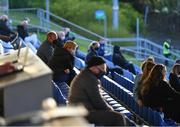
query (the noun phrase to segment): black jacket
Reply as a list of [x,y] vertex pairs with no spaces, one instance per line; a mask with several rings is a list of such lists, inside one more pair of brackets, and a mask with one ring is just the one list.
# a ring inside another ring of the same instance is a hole
[[87,62],[88,61],[94,56],[98,56],[98,55],[97,51],[92,48],[91,47],[88,51],[88,53],[85,59],[86,64]]
[[75,59],[73,55],[70,52],[63,48],[57,47],[56,47],[54,51],[54,54],[50,60],[48,66],[49,64],[49,66],[53,71],[55,76],[56,75],[61,74],[63,72],[64,72],[65,69],[73,70],[74,64],[74,59]]
[[15,34],[10,28],[5,21],[0,21],[0,35],[10,36],[11,34]]
[[17,27],[17,31],[19,35],[19,37],[21,37],[24,41],[24,38],[29,36],[27,27],[26,27],[23,25],[18,25]]
[[42,61],[43,59],[44,63],[48,64],[49,61],[53,54],[54,50],[53,45],[49,42],[47,41],[49,40],[47,40],[43,42],[37,51],[37,57],[38,55],[41,59]]
[[[167,104],[173,102],[171,101],[175,102],[179,102],[178,101],[180,98],[180,94],[178,94],[172,89],[168,83],[162,80],[163,81],[160,81],[159,85],[155,87],[151,87],[150,89],[146,94],[142,96],[145,107],[146,106],[150,107],[154,109],[158,109],[161,108],[166,107]],[[178,105],[180,104],[175,104]]]
[[113,55],[113,61],[114,65],[117,65],[123,68],[126,68],[126,66],[129,62],[125,59],[120,50],[120,47],[118,46],[114,46]]

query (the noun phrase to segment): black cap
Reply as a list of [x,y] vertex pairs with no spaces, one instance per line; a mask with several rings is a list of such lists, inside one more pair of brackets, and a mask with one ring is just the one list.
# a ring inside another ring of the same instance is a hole
[[96,66],[101,65],[105,63],[106,63],[102,57],[97,56],[93,56],[93,58],[92,56],[88,62],[87,60],[87,68],[89,68],[93,66]]

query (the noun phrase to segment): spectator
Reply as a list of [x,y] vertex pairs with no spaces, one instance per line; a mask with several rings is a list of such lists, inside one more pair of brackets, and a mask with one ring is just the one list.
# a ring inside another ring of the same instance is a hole
[[[8,17],[7,15],[2,15],[0,18],[0,35],[9,36],[10,38],[10,36],[15,34],[16,33],[12,31],[8,23],[9,18]],[[4,40],[3,39],[3,41],[4,41]]]
[[37,55],[42,59],[44,63],[48,64],[49,61],[53,54],[55,45],[56,45],[58,37],[57,33],[55,31],[51,31],[47,33],[47,39],[42,43],[40,47],[37,51]]
[[89,59],[90,61],[90,58],[94,56],[98,56],[98,52],[97,52],[100,46],[100,44],[96,41],[92,41],[90,45],[89,46],[88,53],[85,59],[86,64]]
[[74,59],[75,52],[77,45],[75,42],[71,41],[67,41],[64,45],[63,48],[56,47],[54,53],[54,54],[49,62],[49,67],[53,70],[54,74],[53,72],[53,77],[54,83],[55,81],[57,85],[58,84],[62,82],[66,82],[69,86],[72,80],[75,76],[76,75],[74,69],[73,71],[74,66],[74,62],[75,58]]
[[21,37],[26,43],[30,43],[37,49],[38,49],[40,45],[40,43],[38,39],[36,34],[29,34],[28,29],[29,28],[27,28],[29,23],[29,19],[27,19],[23,20],[18,26],[17,24],[17,30],[20,38]]
[[142,100],[141,94],[140,93],[140,89],[141,91],[143,81],[147,78],[151,70],[155,65],[155,63],[148,61],[144,61],[142,65],[142,71],[143,73],[136,76],[134,83],[135,84],[133,93],[135,101],[140,105],[138,106],[142,106],[143,105]]
[[[123,116],[121,114],[114,111],[113,111],[103,99],[101,95],[100,96],[99,87],[97,86],[101,85],[101,83],[99,79],[106,73],[106,66],[105,62],[102,58],[97,56],[94,56],[90,58],[87,63],[87,67],[84,70],[80,72],[80,74],[76,76],[72,82],[70,87],[69,104],[77,104],[81,103],[82,104],[88,109],[89,113],[89,114],[87,117],[88,121],[97,125],[110,126],[116,125],[117,126],[123,126],[125,125],[125,121]],[[108,120],[107,118],[108,116]]]
[[176,90],[180,92],[180,64],[175,64],[172,69],[172,71],[169,76],[169,82],[172,87]]
[[114,46],[113,55],[113,61],[114,65],[117,65],[123,68],[128,70],[134,74],[136,75],[136,72],[134,67],[133,64],[126,60],[124,56],[122,54],[120,48],[120,46]]
[[64,31],[60,31],[56,34],[58,34],[58,39],[59,43],[63,46],[66,41],[65,40],[65,32]]
[[20,37],[24,40],[26,36],[27,38],[29,36],[28,27],[27,29],[28,21],[29,20],[24,20],[18,25],[17,26],[17,31],[19,35],[19,37]]
[[98,51],[98,55],[103,57],[105,53],[105,46],[106,40],[105,39],[101,39],[99,42],[100,45]]
[[75,41],[75,37],[73,35],[71,38],[70,34],[71,30],[70,32],[70,28],[66,28],[68,27],[64,28],[64,30],[63,30],[65,34],[65,37],[64,42],[68,41],[69,40],[73,41],[74,39]]
[[180,108],[179,110],[180,104],[179,100],[180,98],[180,94],[171,87],[170,86],[166,80],[165,78],[166,74],[166,70],[165,66],[161,64],[156,64],[152,69],[149,75],[145,81],[143,82],[141,91],[140,91],[142,96],[144,105],[152,108],[159,111],[163,111],[165,113],[165,117],[168,118],[173,118],[171,119],[178,121],[176,122],[180,122]]

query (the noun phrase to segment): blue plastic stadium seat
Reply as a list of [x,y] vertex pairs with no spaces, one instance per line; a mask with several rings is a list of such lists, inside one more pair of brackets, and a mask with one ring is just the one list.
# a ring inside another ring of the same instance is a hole
[[123,76],[129,79],[129,80],[134,81],[135,78],[133,74],[127,70],[123,69]]
[[85,60],[86,55],[87,54],[79,50],[76,51],[76,56],[81,59],[84,60]]
[[56,82],[52,82],[52,84],[53,96],[55,100],[57,103],[58,104],[66,104],[67,99],[65,98],[62,92],[59,87],[54,83]]
[[74,64],[75,62],[75,67],[80,70],[84,68],[85,66],[85,62],[81,59],[77,57],[75,57],[75,61]]
[[132,92],[133,92],[134,83],[130,80],[127,78],[120,75],[116,73],[114,73],[114,81],[115,81],[124,87]]
[[61,91],[63,95],[66,99],[68,98],[69,90],[69,86],[64,82],[56,84],[59,88]]

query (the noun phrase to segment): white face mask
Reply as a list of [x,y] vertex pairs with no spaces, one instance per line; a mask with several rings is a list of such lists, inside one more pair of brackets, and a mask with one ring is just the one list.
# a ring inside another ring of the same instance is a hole
[[65,36],[61,37],[61,40],[64,40],[65,38]]

